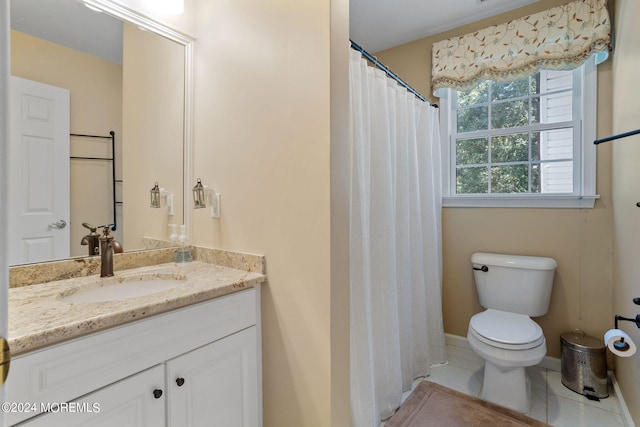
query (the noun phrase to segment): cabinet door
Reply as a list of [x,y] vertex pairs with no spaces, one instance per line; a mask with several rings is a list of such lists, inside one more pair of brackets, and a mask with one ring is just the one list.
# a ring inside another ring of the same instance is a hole
[[163,365],[159,365],[92,393],[82,398],[65,405],[51,405],[51,411],[19,425],[23,427],[109,427],[161,427],[166,425],[165,418],[166,397],[164,391],[164,369]]
[[259,391],[256,328],[253,326],[167,362],[168,419],[170,427],[255,427],[260,425]]

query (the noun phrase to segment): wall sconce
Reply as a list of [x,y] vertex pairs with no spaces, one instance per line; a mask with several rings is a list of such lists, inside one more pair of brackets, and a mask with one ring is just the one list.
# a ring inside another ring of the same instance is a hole
[[210,206],[211,210],[211,218],[220,218],[220,194],[203,184],[202,183],[199,177],[195,186],[193,187],[194,209],[201,209]]
[[173,194],[168,192],[164,188],[160,188],[157,181],[154,186],[150,191],[150,208],[160,208],[163,200],[166,207],[167,205],[168,211],[168,215],[173,217],[174,213],[173,198]]

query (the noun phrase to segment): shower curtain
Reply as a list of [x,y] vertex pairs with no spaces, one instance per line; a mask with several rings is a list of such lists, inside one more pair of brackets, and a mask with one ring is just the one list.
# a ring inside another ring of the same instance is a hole
[[351,297],[351,403],[353,427],[376,427],[400,406],[403,392],[410,389],[414,379],[429,375],[431,365],[446,362],[446,352],[442,321],[441,296],[441,179],[438,110],[421,101],[379,70],[368,66],[358,51],[350,50],[350,100],[352,128],[351,148],[350,253]]

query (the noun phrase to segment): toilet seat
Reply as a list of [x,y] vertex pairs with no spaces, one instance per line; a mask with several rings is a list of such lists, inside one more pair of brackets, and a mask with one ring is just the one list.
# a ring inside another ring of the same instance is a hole
[[488,345],[499,348],[513,350],[524,350],[534,348],[542,345],[545,341],[542,329],[539,325],[526,315],[491,309],[488,309],[483,312],[476,314],[471,318],[469,331],[479,340]]

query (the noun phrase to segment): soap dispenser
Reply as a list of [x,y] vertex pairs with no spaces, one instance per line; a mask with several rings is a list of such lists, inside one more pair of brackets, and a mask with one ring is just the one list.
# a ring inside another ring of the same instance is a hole
[[176,252],[174,261],[177,263],[184,263],[193,261],[193,257],[189,249],[185,247],[185,245],[187,240],[186,229],[184,224],[180,226],[180,234],[178,237],[178,241],[180,242],[181,246]]

